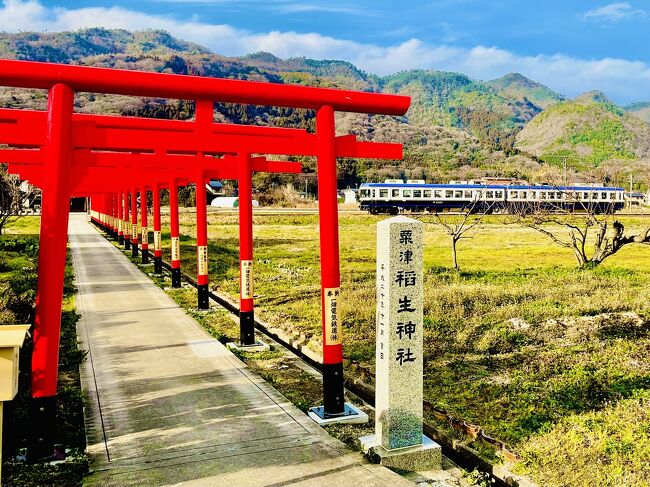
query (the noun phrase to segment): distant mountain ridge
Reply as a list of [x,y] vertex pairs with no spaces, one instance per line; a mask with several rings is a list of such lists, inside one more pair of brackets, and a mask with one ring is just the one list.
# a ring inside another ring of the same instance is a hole
[[[469,178],[493,174],[532,178],[546,170],[539,162],[553,162],[561,149],[577,161],[575,166],[586,172],[607,160],[634,161],[646,158],[643,122],[624,111],[643,118],[650,110],[644,103],[619,108],[601,94],[592,93],[571,101],[547,87],[518,73],[510,73],[500,78],[483,82],[459,73],[430,70],[410,70],[382,77],[367,73],[347,61],[298,58],[281,59],[269,53],[259,52],[239,57],[222,56],[198,44],[177,39],[166,32],[157,30],[135,31],[94,28],[73,32],[0,34],[0,57],[104,67],[216,77],[404,94],[412,96],[412,105],[404,117],[391,117],[338,114],[340,128],[367,140],[400,141],[405,144],[405,160],[394,166],[380,161],[364,161],[339,168],[343,179],[357,182],[364,178],[411,177],[441,181],[450,178]],[[186,119],[194,116],[192,101],[149,99],[80,93],[76,100],[77,110],[87,112]],[[314,128],[313,111],[226,104],[216,104],[216,118],[223,122]],[[44,92],[0,89],[0,106],[44,109]],[[584,125],[599,133],[597,149],[577,136]],[[589,123],[571,112],[583,113],[591,104]],[[614,132],[595,128],[604,124],[621,124]],[[305,161],[306,171],[312,170],[311,162]]]
[[546,106],[549,100],[562,100],[561,96],[541,85],[520,75],[509,75],[500,80],[484,83],[473,80],[463,74],[434,71],[415,70],[382,77],[363,72],[349,62],[334,60],[317,60],[302,58],[281,59],[269,53],[261,52],[230,58],[213,53],[208,49],[195,43],[179,40],[165,32],[155,30],[134,32],[94,28],[73,32],[0,34],[0,57],[9,58],[169,72],[266,80],[272,82],[295,83],[373,91],[404,92],[412,94],[414,98],[409,120],[453,127],[469,128],[471,112],[487,112],[495,114],[504,128],[519,127]]
[[628,105],[624,107],[626,111],[649,123],[650,123],[650,100],[645,102],[639,102]]

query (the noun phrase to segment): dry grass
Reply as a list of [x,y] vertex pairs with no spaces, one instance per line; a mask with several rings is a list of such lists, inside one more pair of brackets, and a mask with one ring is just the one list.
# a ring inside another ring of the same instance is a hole
[[[580,418],[637,396],[650,388],[650,272],[650,253],[647,246],[629,246],[594,270],[577,270],[571,252],[555,246],[533,230],[503,224],[493,217],[476,238],[463,242],[459,248],[460,273],[450,270],[451,260],[447,238],[443,231],[425,218],[425,394],[429,401],[470,422],[481,424],[489,434],[505,440],[519,452],[526,452],[534,443],[571,418]],[[320,349],[319,268],[317,217],[312,215],[290,216],[255,216],[255,287],[257,311],[268,321],[296,335],[306,335],[315,351]],[[375,224],[380,218],[365,216],[345,216],[340,219],[342,291],[341,312],[345,328],[346,367],[371,372],[374,368],[374,301]],[[238,291],[238,244],[236,215],[210,214],[210,281],[222,291],[236,298]],[[183,268],[192,273],[196,266],[192,236],[183,240]],[[538,475],[556,475],[553,465],[535,463],[532,456],[525,456],[523,466]],[[182,223],[182,234],[194,236],[195,228],[187,215]],[[638,228],[650,222],[636,217],[624,220],[628,228]],[[613,480],[622,466],[610,455],[608,470]],[[648,440],[633,446],[633,452],[643,453],[648,447]],[[585,446],[585,458],[595,453]]]

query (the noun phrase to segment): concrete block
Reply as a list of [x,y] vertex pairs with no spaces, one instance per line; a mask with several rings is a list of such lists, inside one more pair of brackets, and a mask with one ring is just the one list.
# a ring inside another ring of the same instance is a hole
[[329,424],[340,423],[363,424],[367,423],[369,419],[367,414],[357,407],[349,403],[345,403],[345,411],[343,415],[334,417],[325,418],[323,413],[324,407],[320,406],[311,408],[308,415],[311,419],[321,426]]
[[442,468],[442,454],[440,445],[424,435],[422,435],[421,444],[414,446],[389,450],[380,445],[376,435],[370,435],[359,438],[360,447],[372,462],[380,464],[390,468],[408,471],[417,471],[438,470]]
[[266,351],[270,350],[270,345],[266,343],[259,340],[256,340],[255,344],[249,345],[242,345],[238,343],[230,342],[226,345],[229,349],[234,350],[245,352],[259,352]]

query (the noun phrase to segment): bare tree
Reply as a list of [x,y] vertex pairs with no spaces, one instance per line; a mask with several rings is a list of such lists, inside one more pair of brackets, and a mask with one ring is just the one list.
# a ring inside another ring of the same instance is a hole
[[473,238],[476,234],[482,221],[486,214],[490,213],[494,207],[494,203],[489,203],[481,202],[478,198],[473,200],[469,206],[463,209],[464,211],[461,215],[449,214],[443,214],[444,218],[440,213],[435,213],[434,218],[436,222],[442,226],[450,238],[453,268],[458,271],[459,267],[457,256],[457,245],[460,240]]
[[2,234],[4,227],[8,221],[21,215],[25,201],[32,196],[30,190],[25,191],[21,186],[21,182],[17,176],[7,172],[5,166],[0,165],[0,234]]
[[633,243],[650,244],[650,227],[636,233],[626,232],[623,223],[614,217],[614,203],[579,202],[573,193],[566,192],[564,204],[547,202],[529,202],[517,204],[509,208],[517,223],[534,230],[546,236],[559,246],[572,250],[578,266],[582,268],[595,267],[625,246]]

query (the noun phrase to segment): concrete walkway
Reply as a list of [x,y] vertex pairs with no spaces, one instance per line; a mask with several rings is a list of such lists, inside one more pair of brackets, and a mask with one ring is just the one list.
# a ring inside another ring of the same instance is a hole
[[87,398],[86,411],[88,446],[93,474],[87,479],[87,485],[108,486],[161,486],[165,485],[242,487],[247,486],[413,486],[409,482],[385,468],[367,463],[362,456],[328,435],[276,391],[247,369],[245,365],[205,331],[95,230],[82,215],[71,215],[69,232],[78,289],[76,307],[82,317],[78,325],[78,335],[88,356],[82,371],[82,385]]

